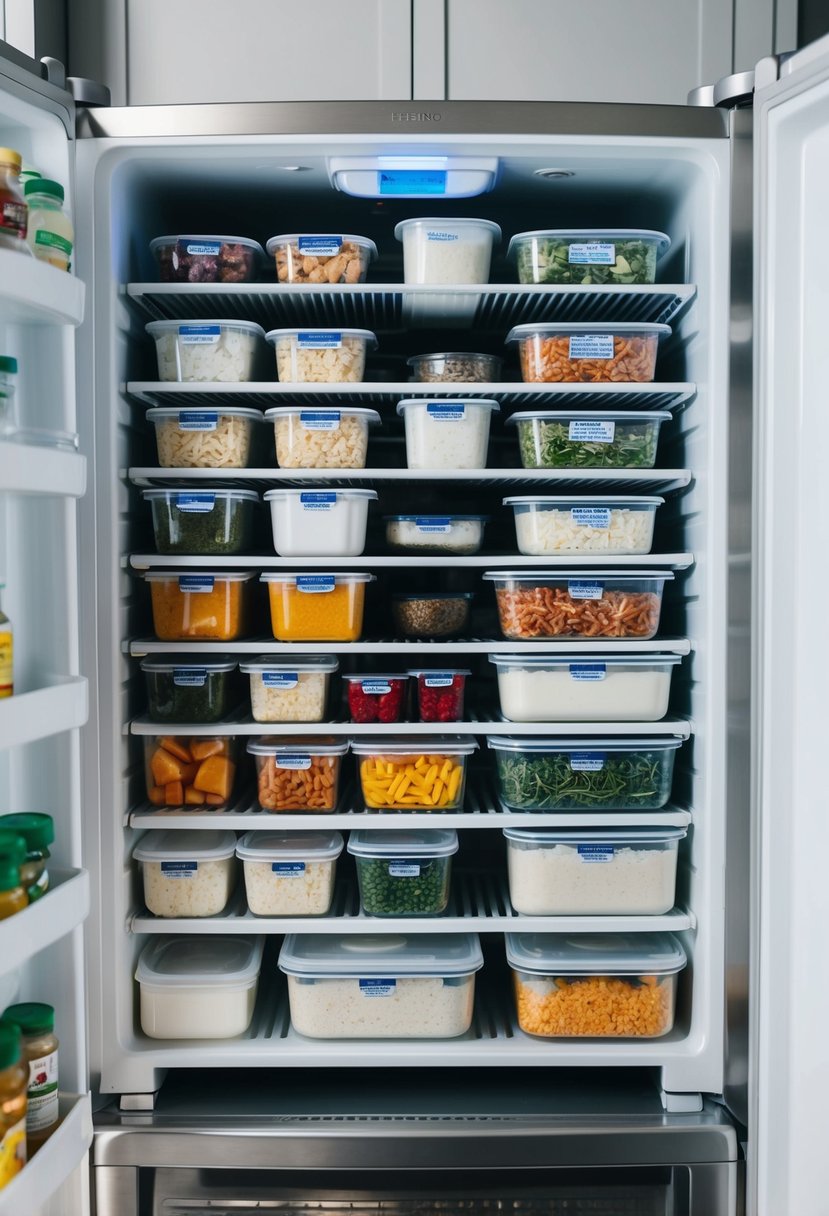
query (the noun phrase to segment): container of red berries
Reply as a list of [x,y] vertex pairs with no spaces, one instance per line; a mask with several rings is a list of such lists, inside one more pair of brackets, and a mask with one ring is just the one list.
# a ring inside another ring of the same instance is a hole
[[464,712],[464,699],[466,678],[471,672],[466,669],[436,670],[415,669],[409,671],[409,675],[417,680],[417,697],[419,720],[423,722],[450,722],[462,720]]
[[348,703],[352,721],[356,723],[396,723],[405,720],[406,702],[406,689],[409,676],[405,674],[359,674],[342,676],[346,683]]

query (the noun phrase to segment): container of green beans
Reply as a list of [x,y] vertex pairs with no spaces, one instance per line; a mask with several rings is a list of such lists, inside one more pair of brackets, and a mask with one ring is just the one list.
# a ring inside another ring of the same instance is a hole
[[445,911],[449,898],[452,857],[458,850],[457,833],[453,830],[422,829],[424,830],[362,830],[351,832],[347,851],[355,857],[362,910],[367,914],[380,917],[411,917],[439,915]]

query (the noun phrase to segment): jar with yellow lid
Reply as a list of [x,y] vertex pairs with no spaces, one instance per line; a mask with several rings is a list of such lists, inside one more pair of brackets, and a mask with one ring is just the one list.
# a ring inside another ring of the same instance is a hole
[[38,259],[65,271],[69,271],[74,240],[74,229],[71,221],[63,210],[64,188],[59,182],[42,178],[33,178],[25,183],[24,194],[28,209],[27,241],[32,253]]
[[0,147],[0,248],[7,248],[20,252],[31,253],[26,243],[28,210],[19,178],[22,162],[20,154],[13,149]]
[[27,1095],[29,1072],[23,1058],[21,1033],[18,1025],[0,1019],[0,1188],[5,1187],[25,1166],[27,1159],[26,1129]]
[[58,1052],[59,1042],[54,1032],[55,1011],[51,1005],[39,1002],[24,1002],[7,1007],[2,1016],[2,1021],[12,1023],[19,1028],[22,1036],[21,1045],[23,1060],[28,1069],[27,1113],[26,1117],[27,1149],[29,1159],[55,1129],[59,1120]]

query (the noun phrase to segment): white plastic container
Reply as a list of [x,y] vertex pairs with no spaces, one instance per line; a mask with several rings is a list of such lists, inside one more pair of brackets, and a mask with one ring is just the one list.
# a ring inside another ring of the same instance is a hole
[[319,916],[328,913],[332,901],[337,860],[343,849],[343,838],[337,831],[275,832],[250,831],[241,838],[236,847],[236,856],[242,860],[248,908],[256,916]]
[[496,654],[488,657],[496,668],[501,712],[508,720],[518,722],[599,721],[658,721],[667,713],[673,668],[682,661],[679,655],[665,655],[535,656],[516,654]]
[[281,468],[362,468],[366,467],[369,426],[380,424],[380,416],[375,410],[361,407],[306,409],[289,406],[272,408],[266,411],[265,418],[274,425],[276,459]]
[[491,416],[501,408],[494,400],[480,399],[455,400],[443,399],[411,398],[402,400],[397,404],[397,413],[404,418],[406,446],[407,466],[414,469],[477,469],[486,467]]
[[299,1033],[314,1039],[427,1039],[456,1037],[469,1031],[473,1012],[475,973],[484,965],[480,945],[476,934],[370,935],[288,935],[279,956],[279,968],[287,975],[292,1027]]
[[321,655],[293,656],[281,661],[275,656],[265,656],[240,664],[240,671],[250,676],[250,692],[252,715],[255,721],[264,723],[283,722],[319,722],[324,720],[330,676],[338,667],[338,660],[331,656]]
[[143,1033],[154,1039],[209,1039],[237,1037],[247,1030],[253,1015],[263,950],[263,938],[248,936],[189,935],[185,936],[159,936],[151,939],[141,952],[135,974],[140,987],[139,1017]]
[[158,917],[206,917],[219,914],[226,907],[234,886],[236,837],[231,831],[213,831],[160,830],[147,832],[132,851],[133,859],[141,863],[144,897],[148,910]]
[[369,503],[378,499],[377,491],[364,489],[312,490],[276,488],[265,493],[264,500],[270,504],[274,549],[282,557],[325,556],[358,556],[364,553]]
[[501,240],[501,229],[496,223],[486,220],[465,218],[429,217],[403,220],[395,226],[395,238],[403,243],[404,282],[410,284],[484,284],[488,282],[493,245]]
[[262,352],[261,341],[266,335],[260,325],[245,321],[197,320],[188,321],[160,320],[146,324],[146,332],[155,340],[159,380],[166,382],[246,382],[254,379],[257,357]]
[[393,551],[445,554],[470,555],[479,552],[483,541],[484,527],[491,517],[483,515],[396,515],[384,516],[386,545]]
[[351,328],[341,329],[304,329],[282,328],[269,331],[265,338],[275,348],[277,375],[280,382],[307,383],[350,383],[363,381],[367,351],[377,349],[376,336],[368,330]]
[[660,497],[630,496],[530,496],[505,497],[503,504],[514,508],[517,545],[522,555],[547,556],[562,553],[590,553],[603,552],[624,555],[643,555],[651,552],[656,511],[665,501]]
[[153,407],[146,412],[147,421],[154,424],[159,466],[166,468],[243,468],[249,466],[255,426],[264,421],[261,412],[250,407],[225,407],[218,409],[198,410],[169,407]]

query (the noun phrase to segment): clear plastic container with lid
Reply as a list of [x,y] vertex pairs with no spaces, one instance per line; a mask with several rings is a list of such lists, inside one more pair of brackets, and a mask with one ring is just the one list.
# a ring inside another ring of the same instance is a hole
[[0,356],[0,435],[14,429],[16,418],[14,407],[14,401],[18,368],[18,361],[13,356]]
[[490,220],[467,218],[427,217],[406,219],[395,225],[394,236],[403,243],[404,282],[428,284],[483,284],[488,283],[493,246],[501,241],[501,228]]
[[269,239],[266,246],[268,256],[274,257],[277,281],[290,284],[302,283],[314,285],[364,282],[367,276],[369,264],[377,255],[377,247],[371,239],[349,234],[306,234],[277,235]]
[[263,656],[240,664],[240,671],[249,676],[252,714],[255,721],[263,723],[282,722],[320,722],[324,720],[329,687],[330,675],[338,669],[338,661],[334,656],[320,655],[291,656],[281,660],[275,656]]
[[24,193],[28,208],[27,243],[36,258],[64,271],[69,271],[74,243],[74,229],[71,221],[63,209],[65,195],[63,185],[53,180],[38,178],[30,180],[25,184]]
[[276,461],[281,468],[362,468],[366,467],[369,427],[381,424],[379,414],[373,409],[342,405],[335,408],[303,408],[292,406],[273,407],[265,412],[265,419],[274,425]]
[[265,492],[264,501],[270,504],[274,549],[282,557],[314,556],[360,556],[365,548],[369,504],[378,498],[377,492],[370,489],[287,489],[277,488]]
[[470,555],[478,552],[483,542],[484,528],[490,517],[485,515],[461,515],[457,514],[425,515],[396,515],[384,516],[386,541],[388,548],[394,551],[428,554],[445,554]]
[[442,669],[430,668],[410,670],[409,675],[416,680],[418,715],[421,722],[448,723],[463,720],[466,679],[472,672],[468,669]]
[[672,674],[682,657],[674,654],[590,655],[539,656],[520,654],[495,654],[488,657],[496,669],[501,714],[508,720],[519,722],[596,721],[659,721],[667,714]]
[[667,1034],[673,1027],[678,973],[686,966],[687,956],[681,943],[671,933],[616,935],[576,934],[506,934],[506,957],[512,970],[519,1027],[526,1033],[540,1037],[655,1038]]
[[310,329],[281,328],[269,331],[266,335],[267,340],[275,349],[277,376],[280,382],[305,383],[350,383],[363,381],[367,353],[376,349],[377,339],[371,331],[353,328],[335,329],[330,328]]
[[412,934],[381,935],[287,935],[279,957],[279,969],[286,973],[293,1030],[308,1037],[329,1039],[450,1038],[466,1033],[472,1021],[476,972],[484,965],[477,934]]
[[180,409],[173,407],[153,407],[146,412],[147,421],[154,425],[159,465],[166,468],[244,468],[250,466],[255,426],[263,421],[262,412],[251,408],[223,406],[204,410]]
[[565,637],[650,639],[655,636],[659,625],[665,583],[675,578],[672,572],[653,570],[620,574],[595,570],[532,571],[528,570],[502,571],[486,571],[481,577],[494,585],[501,630],[505,637],[523,640]]
[[654,323],[604,321],[590,322],[522,324],[512,329],[505,342],[518,344],[522,379],[526,382],[650,382],[654,380],[659,341],[671,335],[670,326]]
[[254,514],[259,497],[255,491],[221,487],[201,487],[192,490],[152,488],[143,490],[143,497],[151,506],[156,549],[160,554],[220,556],[236,554],[250,549]]
[[365,572],[349,573],[284,574],[280,572],[265,572],[260,579],[268,585],[273,636],[281,641],[355,641],[360,637],[363,620],[365,588],[375,577]]
[[510,241],[506,257],[515,259],[519,282],[523,284],[569,284],[600,285],[651,284],[655,281],[657,261],[670,247],[670,237],[658,231],[633,229],[548,229],[515,234]]
[[37,812],[24,812],[0,816],[0,833],[11,832],[24,838],[26,848],[25,857],[19,869],[21,883],[25,889],[29,903],[35,902],[45,894],[49,888],[50,883],[47,865],[50,858],[50,846],[55,840],[54,820],[50,814]]
[[29,1081],[29,1067],[23,1056],[21,1031],[16,1023],[0,1019],[0,1190],[8,1185],[27,1163],[27,1140],[26,1127],[27,1093]]
[[391,723],[403,721],[407,712],[406,696],[408,675],[397,673],[380,673],[374,674],[356,673],[342,676],[346,686],[348,706],[352,720],[357,723]]
[[214,916],[222,912],[228,903],[234,887],[236,836],[231,831],[200,831],[173,830],[147,831],[133,850],[132,856],[141,866],[144,897],[147,908],[155,916],[169,918]]
[[205,571],[188,571],[185,575],[161,571],[149,571],[144,576],[151,589],[153,626],[158,638],[165,641],[183,641],[196,639],[226,641],[235,640],[247,632],[251,581],[255,572]]
[[496,382],[500,380],[502,359],[490,354],[467,352],[441,352],[414,356],[407,359],[407,364],[412,370],[412,379],[417,382],[440,382],[479,383]]
[[2,1014],[2,1020],[18,1026],[21,1033],[21,1047],[24,1065],[28,1068],[28,1081],[26,1123],[28,1159],[38,1149],[55,1129],[59,1119],[59,1041],[55,1033],[55,1011],[51,1005],[39,1002],[24,1002],[7,1007]]
[[380,917],[415,917],[440,915],[446,910],[449,900],[452,857],[458,850],[458,837],[454,830],[424,829],[385,830],[354,830],[349,837],[348,852],[355,857],[362,909],[367,914]]
[[621,555],[643,555],[651,552],[656,511],[665,501],[660,496],[611,496],[607,495],[581,496],[527,495],[504,498],[503,505],[513,506],[518,550],[523,554],[531,556],[548,556],[563,553],[613,553]]
[[237,772],[237,743],[234,737],[225,735],[201,736],[148,735],[144,737],[146,794],[152,805],[158,807],[180,807],[213,811],[227,806],[234,791]]
[[205,1039],[237,1037],[247,1030],[253,1015],[263,950],[263,938],[251,936],[153,936],[141,952],[135,974],[140,989],[139,1012],[141,1028],[148,1037],[158,1039]]
[[250,740],[246,750],[254,757],[257,771],[257,797],[262,810],[276,812],[333,812],[338,802],[342,758],[348,751],[348,741],[323,736],[282,738],[271,736]]
[[221,659],[215,660],[206,655],[196,659],[190,656],[151,656],[142,660],[141,669],[145,677],[148,699],[148,711],[151,718],[160,723],[214,723],[222,719],[231,709],[231,677],[236,668],[236,661]]
[[474,592],[445,592],[437,591],[420,593],[394,593],[391,601],[392,617],[396,632],[404,637],[436,639],[451,637],[465,631],[468,626]]
[[258,243],[245,237],[209,234],[205,235],[180,235],[160,236],[150,242],[150,251],[157,261],[160,282],[207,283],[249,282],[254,279],[259,266],[264,259],[264,252]]
[[396,411],[404,420],[407,466],[414,469],[477,469],[486,467],[491,417],[501,409],[496,401],[479,398],[462,400],[415,398],[400,400]]
[[521,411],[507,419],[507,425],[517,425],[520,458],[523,467],[563,469],[588,468],[644,469],[655,467],[659,433],[662,424],[672,418],[668,411],[651,412],[631,411],[540,411]]
[[273,832],[250,831],[237,842],[236,855],[243,863],[245,886],[249,910],[256,916],[321,916],[329,912],[333,898],[337,861],[343,849],[343,837],[337,831]]
[[159,380],[166,382],[247,382],[253,380],[263,351],[262,340],[265,336],[264,330],[256,323],[238,320],[195,319],[186,321],[160,320],[147,323],[145,330],[155,342]]
[[363,798],[367,810],[442,812],[462,808],[465,789],[467,760],[478,747],[475,738],[455,736],[416,736],[418,737],[356,738],[351,740],[351,749],[357,758]]
[[31,252],[26,242],[28,215],[28,209],[20,182],[20,174],[22,159],[19,153],[12,149],[0,147],[0,247],[22,253],[30,257]]

